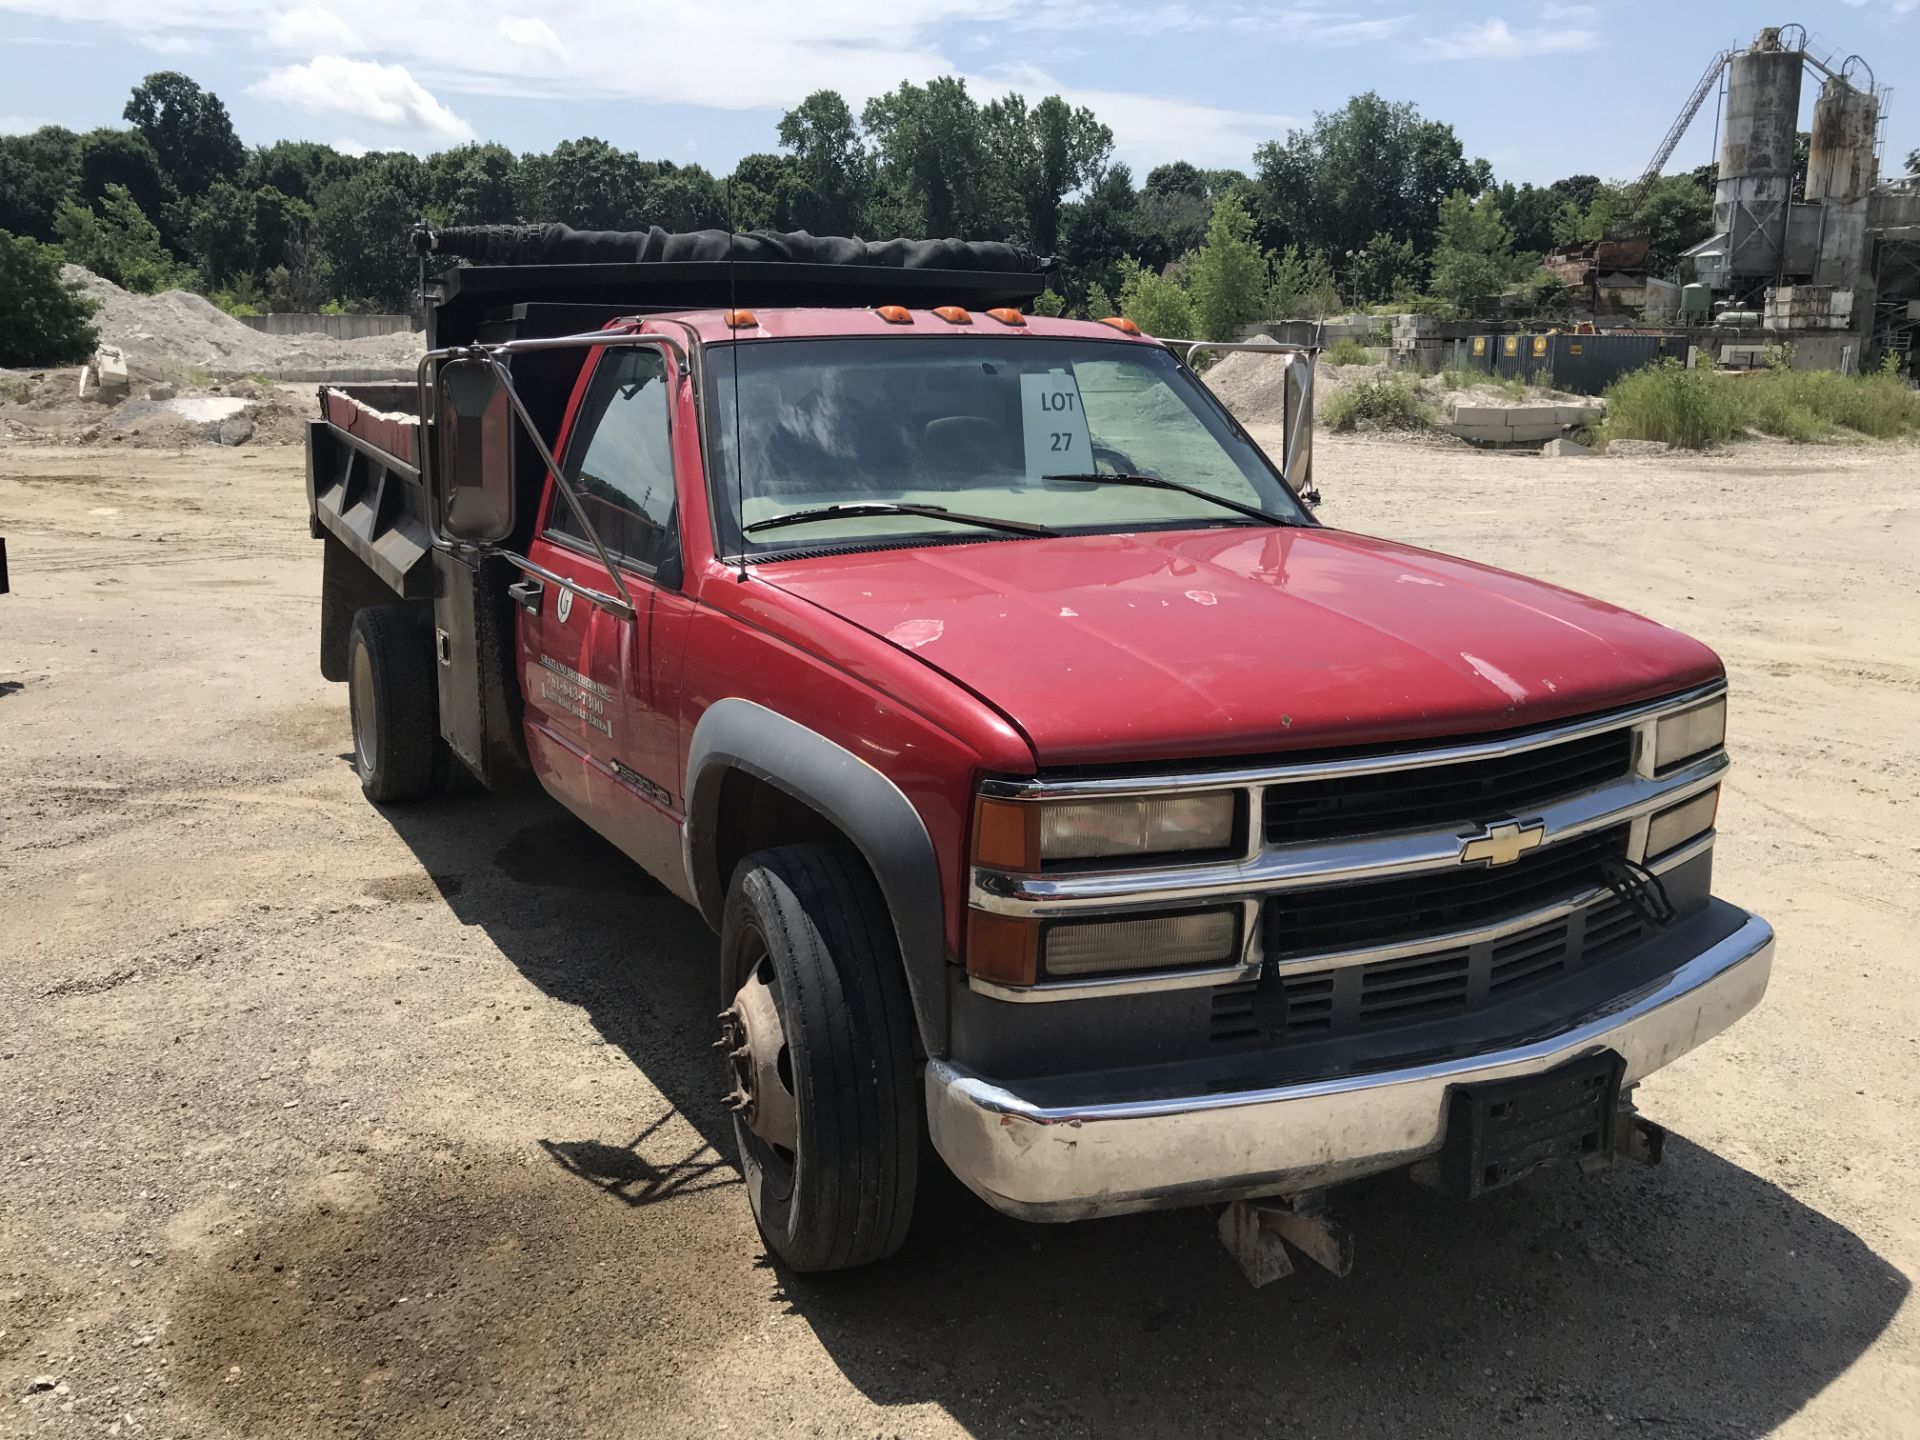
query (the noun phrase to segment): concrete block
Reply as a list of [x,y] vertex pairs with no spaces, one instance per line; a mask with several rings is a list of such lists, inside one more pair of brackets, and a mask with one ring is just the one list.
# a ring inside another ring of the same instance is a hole
[[1559,421],[1562,425],[1584,425],[1597,424],[1604,416],[1604,406],[1575,404],[1554,407]]
[[1541,452],[1544,457],[1571,458],[1593,457],[1596,453],[1592,448],[1570,439],[1562,438],[1549,441],[1544,445]]
[[1480,426],[1506,426],[1509,411],[1504,407],[1456,405],[1449,401],[1447,408],[1447,418],[1456,425]]
[[1511,439],[1517,443],[1528,443],[1544,441],[1558,437],[1565,427],[1556,419],[1556,411],[1549,407],[1541,407],[1542,418],[1533,418],[1520,411],[1509,412],[1510,417],[1508,427]]

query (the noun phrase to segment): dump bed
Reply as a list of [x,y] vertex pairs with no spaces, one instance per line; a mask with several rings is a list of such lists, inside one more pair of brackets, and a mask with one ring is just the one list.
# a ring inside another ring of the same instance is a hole
[[425,438],[413,386],[374,385],[319,388],[320,418],[308,423],[307,485],[312,533],[332,538],[403,599],[431,596],[429,568],[422,563],[431,550],[431,532],[419,458]]

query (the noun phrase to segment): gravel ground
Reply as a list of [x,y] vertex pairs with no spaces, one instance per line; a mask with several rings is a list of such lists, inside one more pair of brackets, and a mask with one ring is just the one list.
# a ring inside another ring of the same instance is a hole
[[0,513],[17,591],[0,604],[0,1436],[1128,1435],[1133,1436],[1920,1434],[1920,1345],[1908,1280],[1920,1258],[1920,1187],[1901,1177],[1920,1137],[1920,978],[1906,961],[1920,899],[1920,530],[1914,449],[1750,446],[1723,458],[1563,461],[1332,438],[1316,454],[1329,522],[1494,561],[1632,604],[1716,644],[1732,668],[1734,773],[1722,811],[1719,889],[1774,919],[1781,941],[1773,993],[1756,1015],[1643,1087],[1644,1110],[1675,1133],[1664,1168],[1542,1177],[1463,1208],[1390,1178],[1342,1198],[1360,1248],[1351,1279],[1310,1273],[1252,1292],[1194,1211],[1049,1229],[1005,1221],[951,1190],[931,1197],[909,1248],[891,1265],[831,1279],[785,1277],[761,1255],[724,1135],[720,1079],[708,1053],[714,944],[693,914],[544,803],[477,798],[381,812],[363,803],[349,769],[345,697],[315,670],[319,547],[305,537],[299,451],[0,449]]

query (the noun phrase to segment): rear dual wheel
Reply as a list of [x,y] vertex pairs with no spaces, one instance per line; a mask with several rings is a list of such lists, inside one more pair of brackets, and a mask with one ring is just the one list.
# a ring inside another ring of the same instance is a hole
[[722,1046],[726,1051],[737,1144],[754,1216],[770,1252],[796,1272],[831,1271],[872,1263],[899,1249],[911,1220],[918,1164],[919,1114],[911,1040],[912,1015],[887,909],[870,875],[854,856],[826,846],[800,845],[758,852],[737,867],[728,895],[722,932],[723,987]]

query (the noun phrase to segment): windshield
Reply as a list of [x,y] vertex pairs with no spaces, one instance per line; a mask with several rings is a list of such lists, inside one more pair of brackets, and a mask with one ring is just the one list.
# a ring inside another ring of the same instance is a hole
[[[1200,496],[1147,486],[1088,484],[1061,477],[1096,474],[1146,476],[1198,489],[1297,523],[1312,523],[1273,469],[1164,349],[1134,343],[976,335],[741,342],[710,352],[707,400],[715,509],[722,552],[740,554],[743,503],[749,556],[836,545],[996,538],[990,530],[928,514],[873,514],[872,507],[905,504],[1073,532],[1261,524]],[[776,527],[763,522],[825,507],[858,505],[866,513],[824,515]],[[739,383],[737,440],[732,367],[737,356]]]

